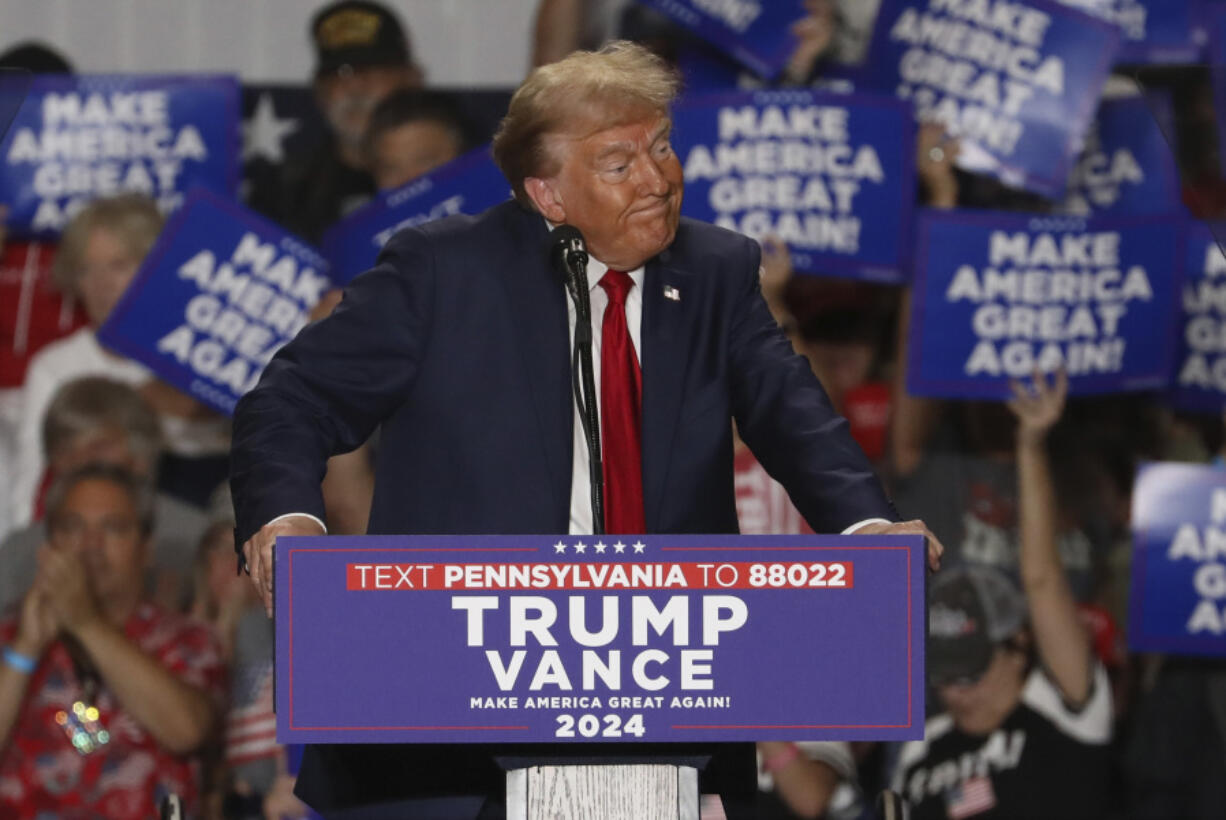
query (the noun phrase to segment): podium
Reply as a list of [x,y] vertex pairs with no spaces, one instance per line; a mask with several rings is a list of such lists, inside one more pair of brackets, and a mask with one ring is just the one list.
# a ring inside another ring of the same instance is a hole
[[754,740],[902,740],[922,737],[924,721],[925,548],[922,536],[644,536],[630,537],[526,536],[389,536],[281,538],[276,545],[276,701],[278,742],[312,744],[300,780],[299,794],[326,816],[376,816],[380,806],[400,815],[428,816],[438,801],[465,795],[491,798],[481,818],[620,817],[698,818],[700,791],[721,793],[730,820],[751,804],[755,787]]

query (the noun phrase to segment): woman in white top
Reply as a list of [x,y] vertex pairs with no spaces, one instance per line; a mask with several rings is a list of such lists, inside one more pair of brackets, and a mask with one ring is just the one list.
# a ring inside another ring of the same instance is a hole
[[14,464],[0,485],[9,487],[7,500],[12,526],[21,528],[32,520],[45,468],[41,438],[42,422],[47,405],[60,386],[81,376],[96,375],[137,386],[159,413],[168,449],[176,452],[187,450],[189,455],[226,449],[226,421],[208,412],[195,401],[155,379],[143,365],[102,348],[97,340],[95,330],[105,321],[136,274],[162,228],[163,219],[152,199],[141,194],[125,194],[93,200],[70,221],[62,236],[53,271],[58,288],[80,300],[90,323],[74,333],[41,349],[30,361],[22,394]]

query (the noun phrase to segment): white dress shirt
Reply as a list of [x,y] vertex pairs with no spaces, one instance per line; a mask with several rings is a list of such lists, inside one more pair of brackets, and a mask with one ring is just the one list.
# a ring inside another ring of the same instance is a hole
[[[591,534],[593,530],[591,499],[590,458],[577,402],[572,401],[573,453],[569,530],[569,534]],[[609,301],[606,291],[598,283],[608,269],[605,264],[589,256],[587,272],[591,304],[593,370],[595,385],[595,402],[599,413],[601,406],[601,352],[603,317]],[[644,266],[627,272],[635,284],[627,293],[625,307],[627,329],[635,352],[642,367],[641,340],[642,294],[645,272]],[[574,352],[574,334],[577,318],[575,305],[567,295],[569,339],[572,356]]]
[[[573,447],[569,534],[593,534],[593,523],[591,501],[590,458],[577,402],[572,401],[572,437]],[[598,413],[601,407],[601,348],[603,319],[608,303],[608,295],[598,282],[608,269],[606,265],[593,257],[589,256],[587,272],[591,303],[593,369]],[[625,308],[627,329],[641,368],[643,364],[641,347],[642,297],[646,268],[640,267],[627,273],[635,283],[626,296]],[[574,333],[577,317],[574,303],[567,295],[570,352],[574,354]],[[856,523],[844,530],[842,534],[850,534],[869,523],[890,523],[884,519],[868,519]]]

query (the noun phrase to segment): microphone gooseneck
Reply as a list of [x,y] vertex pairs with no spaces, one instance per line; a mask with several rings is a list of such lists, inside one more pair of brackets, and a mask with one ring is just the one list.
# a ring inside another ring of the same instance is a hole
[[579,413],[589,457],[593,534],[604,534],[603,483],[599,417],[596,399],[592,353],[593,340],[590,298],[586,268],[588,261],[585,242],[580,231],[573,226],[564,224],[552,230],[550,236],[550,263],[561,275],[575,307],[576,319],[572,359],[572,390]]

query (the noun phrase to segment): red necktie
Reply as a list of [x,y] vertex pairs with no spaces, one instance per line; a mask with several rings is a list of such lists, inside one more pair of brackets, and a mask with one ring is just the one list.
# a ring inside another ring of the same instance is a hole
[[626,296],[635,283],[627,273],[609,269],[599,282],[610,299],[602,319],[601,365],[601,428],[606,532],[610,534],[640,534],[645,532],[641,461],[641,369],[626,325],[625,306]]

